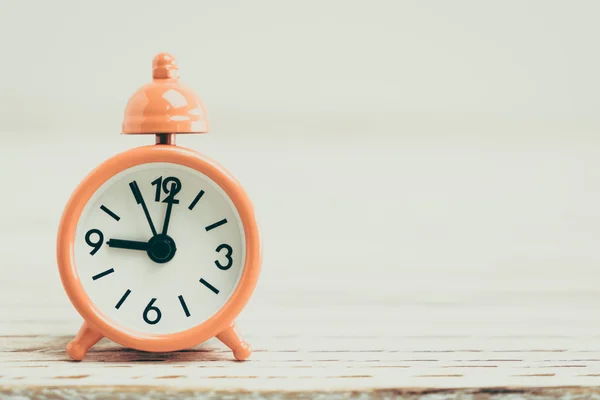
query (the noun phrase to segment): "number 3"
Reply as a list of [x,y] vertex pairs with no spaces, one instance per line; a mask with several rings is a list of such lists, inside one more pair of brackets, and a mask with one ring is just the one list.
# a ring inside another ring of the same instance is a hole
[[226,252],[225,256],[227,259],[227,265],[224,266],[220,264],[219,260],[216,260],[215,263],[218,268],[222,270],[227,270],[231,267],[233,263],[232,256],[232,247],[227,244],[221,244],[216,248],[216,252],[220,252],[222,249],[226,249],[227,253]]

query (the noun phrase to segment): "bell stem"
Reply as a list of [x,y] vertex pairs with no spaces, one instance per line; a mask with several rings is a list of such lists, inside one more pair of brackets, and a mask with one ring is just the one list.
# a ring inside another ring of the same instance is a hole
[[158,145],[175,145],[176,143],[175,138],[175,134],[173,133],[158,133],[160,134],[156,134],[156,140],[155,144]]

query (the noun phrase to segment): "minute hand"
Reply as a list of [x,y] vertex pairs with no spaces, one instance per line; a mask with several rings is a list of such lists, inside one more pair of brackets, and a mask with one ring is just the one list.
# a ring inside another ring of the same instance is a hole
[[141,204],[146,218],[148,222],[152,232],[153,236],[157,236],[157,232],[151,218],[145,202],[137,184],[135,180],[131,182],[130,181],[129,185],[132,192],[137,203],[137,204]]
[[147,251],[148,247],[148,242],[135,241],[118,239],[111,238],[105,243],[110,247],[125,249],[136,250]]
[[167,235],[169,223],[171,215],[172,208],[173,204],[173,200],[169,201],[168,203],[165,218],[163,225],[162,235]]
[[180,202],[173,197],[180,189],[181,185],[180,181],[176,178],[167,178],[176,180],[171,184],[170,195],[164,201],[168,202],[167,208],[163,225],[162,235],[167,235],[169,223],[170,221],[172,208],[173,204],[177,204]]

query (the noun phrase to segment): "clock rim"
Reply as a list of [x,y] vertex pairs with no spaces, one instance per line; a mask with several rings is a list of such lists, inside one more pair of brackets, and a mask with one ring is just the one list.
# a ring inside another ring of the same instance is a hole
[[[64,210],[58,230],[57,245],[57,262],[63,286],[70,300],[84,320],[97,332],[123,346],[145,351],[158,352],[179,350],[194,346],[216,336],[230,326],[248,302],[256,286],[261,266],[261,254],[260,237],[251,201],[242,187],[233,176],[216,162],[193,150],[178,146],[164,145],[152,145],[134,148],[118,154],[99,165],[80,183],[71,196]],[[204,174],[220,186],[231,200],[239,215],[243,226],[246,248],[246,256],[243,270],[237,286],[225,304],[207,320],[198,325],[184,331],[168,334],[152,334],[135,331],[115,324],[98,309],[84,290],[76,269],[74,251],[74,242],[77,226],[85,207],[98,189],[113,176],[132,167],[153,162],[165,162],[186,166]]]

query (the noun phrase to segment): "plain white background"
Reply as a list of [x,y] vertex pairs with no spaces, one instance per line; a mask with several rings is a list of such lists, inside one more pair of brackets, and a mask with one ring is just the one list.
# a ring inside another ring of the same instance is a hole
[[[468,318],[490,318],[494,305],[511,304],[523,314],[519,321],[561,332],[572,328],[571,316],[596,312],[581,306],[598,296],[600,219],[600,90],[598,44],[600,3],[593,1],[311,1],[293,2],[273,1],[62,1],[34,2],[0,0],[0,125],[1,217],[3,266],[0,277],[6,281],[35,276],[43,280],[49,297],[65,304],[55,264],[55,234],[62,209],[75,186],[98,163],[124,149],[153,142],[153,138],[119,136],[123,110],[130,95],[150,78],[151,59],[162,50],[177,56],[183,81],[198,92],[206,104],[213,130],[207,135],[180,137],[177,143],[199,150],[224,165],[241,181],[255,203],[264,239],[264,271],[254,305],[276,300],[279,293],[301,282],[316,297],[311,301],[331,304],[349,296],[359,307],[366,292],[393,306],[421,305],[424,318],[441,303],[463,304],[473,312]],[[598,324],[578,327],[593,332]],[[427,331],[427,323],[414,331]]]

